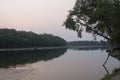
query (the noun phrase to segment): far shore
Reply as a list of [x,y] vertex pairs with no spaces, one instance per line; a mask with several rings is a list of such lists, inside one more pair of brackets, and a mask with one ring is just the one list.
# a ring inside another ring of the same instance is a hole
[[0,49],[0,53],[2,51],[19,51],[32,50],[44,50],[55,49],[64,48],[68,48],[65,46],[61,46],[63,47],[39,47],[27,48],[8,48]]
[[98,47],[98,48],[102,46],[97,46],[93,45],[95,46],[64,46],[50,47],[39,47],[25,48],[6,48],[0,49],[0,53],[2,51],[19,51],[32,50],[44,50],[55,49],[68,48],[74,48],[78,49],[89,48],[94,48]]

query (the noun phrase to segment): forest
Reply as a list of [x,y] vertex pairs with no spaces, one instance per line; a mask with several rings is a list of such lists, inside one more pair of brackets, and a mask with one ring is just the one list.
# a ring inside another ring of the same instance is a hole
[[23,48],[38,47],[51,47],[60,46],[64,46],[66,45],[66,41],[63,39],[57,36],[55,36],[51,34],[45,34],[47,33],[41,34],[37,34],[33,32],[29,31],[28,32],[26,31],[18,31],[14,29],[0,29],[0,48]]

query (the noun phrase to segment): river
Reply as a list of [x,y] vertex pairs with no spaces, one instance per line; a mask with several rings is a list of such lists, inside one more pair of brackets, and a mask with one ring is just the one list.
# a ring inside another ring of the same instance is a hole
[[105,50],[95,49],[51,49],[49,50],[42,50],[24,51],[10,51],[0,52],[0,80],[99,80],[105,76],[107,74],[111,74],[113,70],[120,67],[120,61],[111,56],[105,66],[105,67],[102,66],[105,61],[106,57],[107,59],[108,54]]

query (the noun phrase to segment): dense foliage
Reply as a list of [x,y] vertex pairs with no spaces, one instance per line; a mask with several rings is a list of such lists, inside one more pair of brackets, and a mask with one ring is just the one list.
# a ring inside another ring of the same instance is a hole
[[66,45],[66,41],[63,39],[57,36],[54,36],[50,34],[37,34],[32,32],[18,31],[14,30],[16,29],[0,29],[0,48],[19,48],[34,47],[42,47],[57,46],[62,46]]
[[77,0],[75,5],[73,9],[73,10],[70,11],[68,17],[65,22],[64,25],[67,27],[65,28],[69,28],[69,29],[77,31],[80,38],[82,36],[81,33],[83,30],[84,29],[88,32],[93,34],[94,36],[99,35],[103,37],[108,40],[109,40],[113,43],[120,43],[120,35],[119,37],[120,33],[120,0]]

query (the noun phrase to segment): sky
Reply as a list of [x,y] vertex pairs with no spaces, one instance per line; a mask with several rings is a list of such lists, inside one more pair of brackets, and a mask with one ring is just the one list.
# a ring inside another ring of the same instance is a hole
[[[68,14],[68,11],[73,8],[74,4],[75,4],[76,0],[0,0],[0,28],[12,28],[17,30],[32,31],[36,33],[41,34],[46,33],[51,34],[62,37],[63,38],[68,41],[86,40],[93,40],[93,39],[92,35],[85,32],[83,32],[83,37],[81,39],[77,37],[77,33],[74,31],[67,29],[63,26],[62,26]],[[99,40],[103,38],[98,37],[98,41]]]

